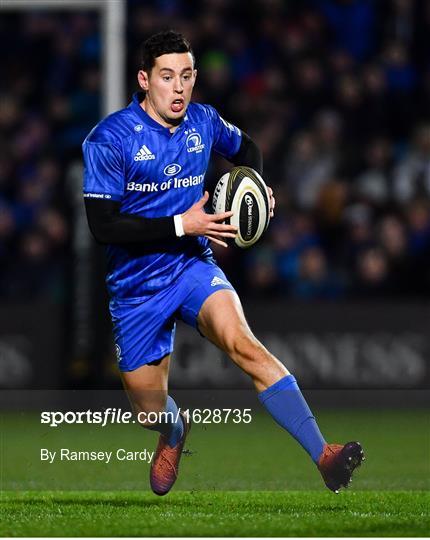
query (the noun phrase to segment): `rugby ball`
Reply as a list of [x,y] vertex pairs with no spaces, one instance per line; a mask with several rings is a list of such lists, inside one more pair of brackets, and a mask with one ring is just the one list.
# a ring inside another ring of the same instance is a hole
[[267,187],[261,176],[254,169],[243,166],[237,166],[221,177],[216,185],[212,201],[213,213],[233,212],[233,216],[224,222],[238,227],[238,233],[235,239],[235,244],[241,248],[248,248],[258,241],[268,226],[270,218],[270,201]]

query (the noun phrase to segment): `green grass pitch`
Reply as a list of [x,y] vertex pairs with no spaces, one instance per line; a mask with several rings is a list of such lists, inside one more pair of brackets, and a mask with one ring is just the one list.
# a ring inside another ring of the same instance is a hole
[[190,453],[183,458],[180,477],[173,491],[165,497],[157,497],[148,490],[149,464],[138,462],[104,464],[83,462],[46,464],[40,461],[40,448],[58,449],[64,447],[78,450],[154,449],[157,435],[132,426],[111,426],[107,428],[73,425],[55,429],[40,425],[35,415],[2,415],[0,535],[5,536],[427,536],[430,530],[430,497],[428,493],[430,472],[429,414],[425,411],[379,411],[322,411],[317,415],[322,429],[333,441],[360,440],[367,454],[367,460],[355,476],[351,488],[336,495],[325,489],[315,468],[301,448],[268,417],[258,414],[250,425],[194,425],[187,443]]

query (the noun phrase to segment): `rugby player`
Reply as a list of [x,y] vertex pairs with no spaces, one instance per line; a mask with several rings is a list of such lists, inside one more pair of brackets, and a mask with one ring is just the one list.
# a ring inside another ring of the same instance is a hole
[[[179,319],[192,326],[223,351],[252,379],[261,402],[271,416],[303,446],[317,466],[327,487],[336,492],[350,482],[353,470],[362,462],[363,452],[358,442],[341,445],[326,443],[293,375],[254,336],[248,325],[236,292],[214,260],[210,247],[210,241],[227,247],[226,239],[235,237],[236,228],[223,222],[231,213],[212,215],[203,210],[208,197],[204,182],[212,150],[236,165],[246,165],[262,173],[262,156],[260,150],[246,133],[224,120],[212,106],[190,102],[196,78],[195,60],[190,44],[182,35],[171,30],[153,35],[143,44],[141,65],[136,78],[141,89],[127,107],[106,117],[89,134],[83,144],[85,166],[84,195],[89,227],[96,240],[107,245],[108,268],[107,281],[117,354],[123,384],[135,412],[171,412],[171,421],[152,423],[140,420],[144,427],[161,432],[150,474],[150,485],[156,494],[165,495],[177,479],[179,462],[190,424],[168,392],[169,362],[174,343],[175,321]],[[275,203],[270,189],[272,216]]]

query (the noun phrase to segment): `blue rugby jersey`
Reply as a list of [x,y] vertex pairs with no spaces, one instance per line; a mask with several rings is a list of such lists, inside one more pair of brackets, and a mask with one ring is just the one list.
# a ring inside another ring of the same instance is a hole
[[[173,216],[184,212],[202,197],[204,190],[204,181],[212,149],[228,159],[239,151],[242,136],[239,129],[222,119],[214,108],[208,105],[190,103],[183,121],[173,134],[155,121],[143,110],[139,103],[140,94],[135,94],[129,106],[106,117],[92,130],[83,143],[84,165],[84,197],[115,200],[121,203],[120,211],[148,218]],[[154,247],[137,244],[107,246],[108,263],[107,284],[110,295],[117,298],[131,298],[140,297],[164,288],[174,281],[185,268],[197,259],[211,259],[212,255],[207,238],[186,236],[158,243]]]

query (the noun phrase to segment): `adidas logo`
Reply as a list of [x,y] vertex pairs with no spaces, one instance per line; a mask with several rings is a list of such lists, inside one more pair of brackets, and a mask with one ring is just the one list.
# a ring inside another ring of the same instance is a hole
[[143,145],[134,157],[134,161],[142,161],[151,160],[155,159],[155,155],[150,151],[146,145]]
[[211,286],[214,287],[220,285],[228,285],[228,283],[224,280],[216,276],[212,279],[211,284]]

